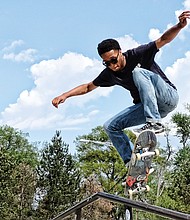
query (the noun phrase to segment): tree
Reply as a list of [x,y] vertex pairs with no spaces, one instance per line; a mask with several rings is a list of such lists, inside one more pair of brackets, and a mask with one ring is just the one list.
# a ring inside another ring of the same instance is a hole
[[[109,141],[108,137],[104,130],[101,126],[94,128],[90,134],[77,137],[76,141],[77,145],[76,147],[77,151],[77,155],[79,162],[84,178],[88,178],[90,175],[95,174],[102,185],[104,191],[110,191],[117,180],[118,180],[126,173],[126,169],[119,155],[116,150],[113,146]],[[82,142],[79,140],[85,140]]]
[[[125,179],[127,172],[127,170],[123,162],[115,148],[109,140],[107,135],[102,127],[99,126],[91,130],[93,131],[87,135],[80,136],[76,138],[76,143],[77,155],[79,162],[82,174],[83,174],[83,178],[88,179],[89,176],[95,176],[97,180],[100,184],[102,190],[114,194],[118,194],[123,195],[124,189],[122,183]],[[114,215],[114,219],[119,219],[123,214],[123,209],[119,206],[115,206],[112,210],[112,215]],[[131,132],[127,130],[129,137],[130,135],[131,140],[135,140],[135,135]],[[101,210],[100,211],[102,214]]]
[[[82,219],[89,220],[97,220],[101,219],[110,220],[112,219],[112,215],[111,215],[113,207],[114,207],[113,203],[107,200],[101,199],[99,200],[94,202],[86,207],[83,208],[82,213]],[[97,192],[102,192],[103,190],[101,185],[95,175],[90,175],[89,177],[83,180],[81,187],[81,192],[80,192],[83,198],[86,197],[88,197],[96,193]]]
[[189,212],[190,210],[190,178],[190,146],[187,141],[189,140],[190,136],[190,106],[188,103],[185,107],[188,112],[189,113],[176,113],[172,116],[172,120],[176,125],[177,131],[177,135],[180,139],[181,144],[182,142],[182,147],[177,153],[175,156],[173,165],[173,169],[170,176],[170,181],[169,194],[172,199],[176,200],[178,204],[176,208],[177,210]]
[[176,200],[178,202],[178,206],[176,207],[176,211],[177,210],[189,213],[190,211],[190,145],[185,145],[187,146],[183,148],[178,151],[175,158],[174,163],[174,168],[171,174],[171,179],[170,177],[171,183],[169,193],[172,199]]
[[[157,149],[159,149],[160,155],[157,157],[153,157],[153,160],[151,166],[156,170],[149,176],[148,180],[148,184],[150,187],[150,191],[146,194],[145,199],[148,203],[166,208],[172,209],[176,210],[177,202],[169,196],[168,191],[168,190],[171,185],[171,176],[170,176],[172,169],[173,156],[174,154],[173,147],[170,142],[169,136],[170,130],[167,126],[166,128],[165,134],[166,142],[166,146],[160,146],[160,143],[157,144]],[[158,216],[154,214],[143,212],[139,212],[139,210],[137,210],[137,212],[139,219],[148,219],[155,220],[159,219],[160,220],[165,219],[164,217]]]
[[15,184],[15,186],[13,190],[14,194],[17,194],[17,196],[13,198],[12,207],[15,206],[17,209],[17,215],[19,220],[26,220],[32,213],[33,208],[32,208],[34,200],[34,197],[36,189],[37,178],[35,170],[28,164],[24,163],[20,163],[20,164],[16,166],[13,173],[12,174]]
[[168,174],[171,170],[170,168],[172,164],[172,157],[174,153],[172,149],[172,147],[170,143],[169,136],[170,129],[167,126],[165,132],[166,143],[166,147],[164,150],[164,147],[159,147],[160,155],[159,157],[155,158],[153,158],[153,163],[155,166],[156,172],[156,176],[153,178],[157,179],[156,192],[156,200],[155,198],[156,204],[155,202],[156,206],[162,198],[162,195],[164,190],[167,185]]
[[36,150],[33,145],[29,144],[28,140],[26,138],[24,133],[8,126],[2,126],[0,129],[0,210],[0,219],[6,220],[10,220],[15,219],[22,220],[27,219],[29,214],[32,210],[33,196],[34,198],[36,178],[35,170],[37,163],[37,154]]
[[38,219],[47,219],[51,218],[56,215],[60,212],[63,211],[74,204],[77,200],[80,181],[80,173],[76,162],[73,157],[68,151],[68,145],[63,142],[61,135],[60,137],[61,132],[57,131],[56,132],[55,136],[52,138],[51,143],[46,143],[44,149],[42,150],[40,164],[37,170],[38,170],[39,179],[38,184],[39,189],[38,191],[42,194],[42,198],[39,202],[37,209],[38,213],[41,214],[41,218],[39,217]]
[[[183,145],[184,148],[187,142],[190,137],[190,114],[186,113],[178,113],[180,112],[176,113],[172,116],[172,120],[175,124],[177,128],[177,135],[180,139],[180,141]],[[188,112],[190,112],[190,106],[188,103],[185,107]]]
[[[12,207],[12,202],[14,197],[13,190],[14,185],[12,180],[11,176],[14,171],[15,163],[14,159],[9,151],[5,150],[1,145],[0,154],[0,219],[9,220],[7,219],[12,219],[10,215],[10,207]],[[16,213],[15,209],[12,209],[13,214],[15,211]]]

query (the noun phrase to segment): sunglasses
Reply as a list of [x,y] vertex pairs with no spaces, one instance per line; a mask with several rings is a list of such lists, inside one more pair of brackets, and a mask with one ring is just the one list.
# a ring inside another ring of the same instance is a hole
[[102,62],[104,66],[108,67],[112,64],[116,64],[118,62],[119,50],[118,53],[116,57],[112,58],[108,61],[104,61]]

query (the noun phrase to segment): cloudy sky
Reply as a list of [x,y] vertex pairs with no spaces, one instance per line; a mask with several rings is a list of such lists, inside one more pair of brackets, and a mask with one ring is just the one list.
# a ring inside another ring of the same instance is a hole
[[[101,61],[97,54],[97,44],[105,38],[115,38],[120,42],[123,51],[158,38],[165,30],[178,22],[177,16],[184,10],[190,10],[190,0],[181,1],[177,0],[120,0],[116,1],[108,0],[72,0],[68,1],[62,0],[24,0],[12,1],[8,0],[1,3],[0,14],[0,69],[0,94],[1,98],[0,113],[0,125],[6,124],[30,134],[29,141],[50,141],[56,130],[61,130],[64,141],[72,146],[76,136],[89,133],[91,129],[103,124],[108,118],[132,104],[132,100],[128,92],[119,87],[109,88],[100,88],[84,96],[73,97],[69,99],[57,109],[51,105],[51,100],[56,96],[82,83],[86,83],[93,80],[103,68]],[[190,83],[190,26],[188,25],[177,37],[172,43],[164,47],[157,55],[156,60],[170,79],[178,88],[180,100],[177,111],[184,111],[183,103],[190,103],[189,87]],[[170,115],[164,120],[169,121]]]

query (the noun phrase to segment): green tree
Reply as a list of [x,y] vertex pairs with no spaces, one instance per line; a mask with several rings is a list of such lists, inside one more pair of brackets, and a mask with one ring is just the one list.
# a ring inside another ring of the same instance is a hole
[[11,219],[12,219],[12,213],[10,216],[11,211],[14,213],[17,211],[14,209],[11,210],[12,203],[14,197],[13,190],[14,185],[11,176],[14,171],[15,166],[15,162],[13,157],[10,152],[5,149],[1,146],[0,153],[0,219],[6,220]]
[[172,122],[174,122],[176,126],[177,130],[177,135],[180,139],[180,141],[182,144],[182,148],[180,149],[179,150],[175,156],[174,160],[173,167],[170,177],[170,181],[169,192],[170,197],[177,202],[176,210],[187,212],[190,212],[190,180],[190,146],[188,143],[188,141],[190,137],[190,106],[188,103],[185,107],[188,112],[186,113],[175,113],[172,117]]
[[[123,162],[115,148],[110,142],[107,135],[104,130],[102,126],[99,126],[91,130],[93,131],[87,135],[77,137],[76,141],[77,147],[76,145],[78,159],[83,177],[87,179],[90,175],[96,176],[96,178],[100,184],[102,190],[113,194],[117,193],[118,194],[123,195],[124,189],[122,185],[122,181],[125,181],[127,170]],[[114,213],[114,219],[119,219],[123,214],[123,209],[121,212],[121,207],[118,208],[119,205],[113,209]],[[132,141],[135,140],[135,136],[131,131],[127,131]]]
[[176,208],[176,210],[177,210],[189,213],[190,211],[190,145],[186,145],[186,146],[178,151],[175,157],[174,164],[174,168],[171,174],[171,185],[169,189],[169,194],[173,200],[177,201],[178,205]]
[[40,164],[37,170],[38,170],[39,181],[38,183],[39,191],[43,197],[39,203],[37,210],[40,216],[39,215],[38,219],[47,219],[51,218],[71,206],[76,202],[78,195],[80,180],[80,173],[76,162],[73,157],[68,151],[68,145],[63,142],[59,131],[56,131],[56,135],[52,138],[51,143],[46,143],[44,149],[42,150]]
[[35,170],[37,163],[37,154],[36,150],[33,145],[29,144],[24,133],[8,126],[2,126],[0,129],[0,219],[7,220],[20,220],[27,219],[29,214],[32,210],[32,206],[35,189],[36,177]]
[[15,186],[13,190],[14,195],[18,194],[17,195],[16,197],[14,196],[12,204],[12,209],[14,205],[16,209],[17,211],[17,219],[22,220],[24,220],[29,219],[33,212],[33,208],[32,208],[34,200],[34,197],[36,190],[37,176],[35,170],[28,164],[24,163],[20,163],[20,164],[16,166],[13,173],[12,172],[12,177],[15,183]]
[[180,141],[183,145],[184,148],[187,142],[190,137],[190,107],[188,103],[185,107],[186,110],[188,110],[188,113],[179,113],[181,112],[175,113],[172,117],[172,122],[176,125],[177,129],[177,135],[180,139]]
[[124,164],[116,150],[114,146],[110,142],[107,135],[102,127],[99,126],[92,130],[90,134],[77,137],[76,141],[77,145],[76,147],[77,151],[77,155],[81,169],[85,178],[88,178],[90,175],[95,174],[102,185],[104,191],[110,191],[112,188],[115,184],[127,171]]
[[30,144],[27,138],[28,134],[23,133],[23,132],[6,125],[1,127],[0,128],[0,148],[7,150],[13,154],[17,164],[26,162],[26,163],[31,165],[32,167],[36,167],[36,166],[38,159],[37,155],[38,157],[37,149],[34,145]]

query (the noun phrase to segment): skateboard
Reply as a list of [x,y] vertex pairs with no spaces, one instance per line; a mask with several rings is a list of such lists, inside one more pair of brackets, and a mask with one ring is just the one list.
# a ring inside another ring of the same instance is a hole
[[138,135],[134,145],[134,147],[129,165],[126,181],[123,185],[125,185],[125,195],[129,196],[131,200],[134,193],[135,194],[145,191],[149,191],[150,189],[148,185],[147,186],[148,177],[152,171],[151,164],[153,156],[158,156],[160,152],[156,148],[157,142],[157,138],[154,132],[153,132],[149,130],[145,130]]

